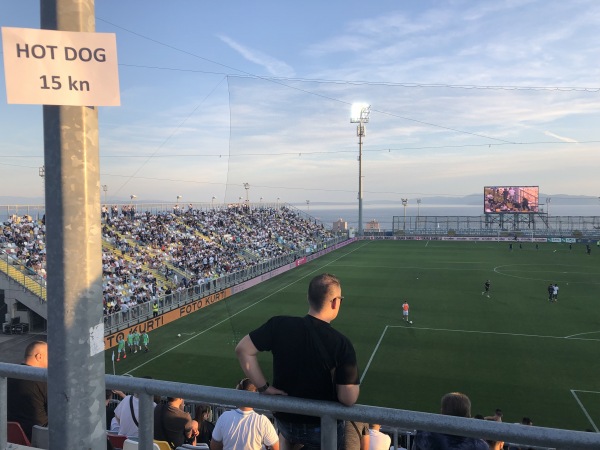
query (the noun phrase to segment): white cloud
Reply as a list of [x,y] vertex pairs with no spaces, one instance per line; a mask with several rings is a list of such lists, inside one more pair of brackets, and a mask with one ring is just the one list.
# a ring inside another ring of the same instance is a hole
[[544,134],[551,137],[555,138],[564,142],[577,143],[578,141],[574,139],[566,137],[560,136],[556,134],[549,131],[545,131]]
[[286,63],[257,50],[251,49],[224,35],[218,35],[219,38],[234,50],[238,52],[242,56],[249,61],[264,67],[271,75],[281,77],[294,77],[294,69]]

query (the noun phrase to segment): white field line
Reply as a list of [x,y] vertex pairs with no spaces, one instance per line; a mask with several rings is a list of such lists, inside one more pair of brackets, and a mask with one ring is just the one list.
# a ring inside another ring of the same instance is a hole
[[[389,328],[401,328],[421,330],[438,331],[461,333],[483,334],[500,335],[519,337],[548,338],[546,339],[567,339],[572,340],[595,341],[600,341],[600,339],[576,338],[572,337],[577,335],[563,337],[561,336],[555,336],[539,335],[516,333],[497,332],[470,330],[463,330],[436,328],[416,327],[408,327],[404,325],[386,325],[384,330],[377,344],[374,349],[360,380],[362,383],[371,364],[382,342],[384,336]],[[580,334],[586,334],[585,332]],[[584,392],[583,390],[578,392]]]
[[[326,264],[317,268],[310,272],[306,276],[286,285],[248,306],[222,320],[203,330],[196,333],[191,337],[186,339],[157,355],[147,360],[141,364],[129,370],[125,375],[130,374],[156,359],[166,354],[218,326],[231,320],[231,318],[236,316],[277,294],[290,286],[295,284],[309,275],[320,271],[324,268],[351,253],[361,248],[366,244],[361,245],[350,252],[346,253]],[[227,302],[227,299],[223,300]]]
[[600,333],[600,331],[590,331],[592,332],[587,332],[575,334],[568,336],[564,337],[567,338],[572,338],[576,336],[591,334],[595,334]]
[[388,326],[386,326],[383,331],[377,344],[373,351],[371,356],[366,366],[360,379],[361,384],[362,383],[371,364],[385,335],[388,328]]
[[[411,327],[411,329],[427,330],[432,331],[440,331],[460,333],[485,334],[498,335],[503,335],[510,336],[542,338],[553,339],[567,339],[572,340],[595,341],[600,341],[600,339],[582,338],[578,338],[570,336],[560,336],[542,335],[528,334],[518,333],[496,332],[489,331],[469,330],[463,330],[449,329],[437,328],[415,327]],[[408,327],[401,325],[389,325],[390,328],[408,328]]]
[[[534,277],[522,276],[504,272],[502,270],[506,268],[517,266],[524,266],[528,267],[532,264],[511,264],[507,265],[503,265],[494,267],[493,270],[496,273],[500,275],[519,279],[539,281],[548,281],[548,278],[538,278]],[[597,275],[596,273],[582,272],[572,272],[544,270],[537,271],[533,271],[528,269],[528,274],[533,274],[537,272],[543,274],[554,273],[567,274],[590,275]],[[574,281],[566,279],[556,279],[552,278],[553,281],[558,282],[565,282],[583,284],[600,284],[600,283],[589,281]],[[561,267],[578,267],[576,266],[570,266],[561,264],[557,264],[553,266]],[[553,265],[544,265],[547,266],[551,266]]]
[[600,431],[588,413],[586,409],[578,397],[576,393],[577,392],[590,392],[598,394],[598,392],[590,391],[584,391],[574,390],[572,389],[570,390],[576,401],[579,405],[585,415],[596,432]]

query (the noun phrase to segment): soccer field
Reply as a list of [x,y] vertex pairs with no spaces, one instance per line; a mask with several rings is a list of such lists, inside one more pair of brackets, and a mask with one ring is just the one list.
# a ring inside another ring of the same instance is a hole
[[[508,243],[486,242],[390,241],[360,241],[300,267],[150,333],[150,352],[133,354],[116,364],[116,373],[222,387],[233,387],[243,375],[234,354],[235,342],[272,315],[303,315],[307,313],[306,292],[308,281],[317,273],[330,272],[341,278],[344,299],[340,314],[332,324],[352,340],[357,352],[362,382],[359,403],[364,404],[439,413],[439,400],[444,393],[457,390],[466,393],[473,402],[473,414],[491,415],[496,407],[503,409],[506,422],[517,422],[524,416],[531,417],[535,425],[581,430],[589,429],[597,431],[600,426],[600,320],[598,309],[600,281],[599,254],[586,255],[584,245],[540,244],[524,243],[522,250],[517,243],[510,252]],[[560,288],[558,302],[548,303],[548,283],[557,283]],[[406,299],[409,303],[412,326],[402,320],[401,304]],[[261,354],[261,361],[270,380],[270,354]],[[481,295],[486,278],[491,280],[490,298]],[[110,350],[107,354],[107,372],[112,371]]]

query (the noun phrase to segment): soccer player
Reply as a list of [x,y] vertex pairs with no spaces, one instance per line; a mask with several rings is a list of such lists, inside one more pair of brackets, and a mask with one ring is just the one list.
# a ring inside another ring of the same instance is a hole
[[140,340],[140,333],[136,331],[136,332],[133,333],[133,341],[134,353],[137,353],[138,349],[141,351]]
[[402,306],[403,312],[403,320],[404,320],[408,322],[409,310],[409,305],[406,300],[405,300]]
[[547,289],[548,293],[548,301],[551,302],[553,301],[554,291],[554,286],[551,284],[550,283]]
[[125,341],[123,337],[121,337],[118,341],[118,347],[117,360],[115,361],[120,361],[120,357],[122,351],[124,355],[124,359],[126,358],[125,343]]
[[484,283],[484,291],[482,291],[482,295],[484,295],[484,294],[489,298],[490,298],[489,291],[490,291],[491,283],[489,279]]
[[553,301],[556,302],[558,301],[558,294],[559,288],[557,284],[555,283],[553,287]]
[[131,353],[133,349],[134,341],[134,334],[131,332],[129,332],[127,338],[127,344],[129,352]]
[[141,337],[144,348],[144,352],[146,352],[147,353],[149,349],[148,347],[149,341],[149,337],[147,332],[144,332]]

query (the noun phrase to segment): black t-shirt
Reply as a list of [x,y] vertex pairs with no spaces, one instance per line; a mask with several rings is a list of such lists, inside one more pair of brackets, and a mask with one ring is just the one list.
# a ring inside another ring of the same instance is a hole
[[[303,318],[298,317],[278,316],[272,318],[260,327],[249,334],[254,345],[260,351],[270,351],[273,356],[273,386],[295,397],[332,401],[338,401],[335,385],[359,385],[360,381],[355,351],[349,339],[335,329],[328,323],[308,315]],[[277,417],[290,422],[311,423],[319,422],[319,418],[277,412]],[[317,341],[323,343],[321,351]],[[334,372],[332,379],[332,368]]]
[[19,422],[25,433],[31,441],[32,429],[34,425],[48,426],[48,402],[47,383],[43,382],[19,379],[7,378],[7,415],[8,421],[14,421]]
[[197,437],[197,444],[204,443],[209,445],[212,438],[212,433],[215,427],[215,426],[212,422],[205,420],[199,422],[199,434]]
[[192,427],[192,420],[190,414],[167,404],[159,404],[154,409],[154,439],[169,442],[175,448],[184,444],[186,439],[186,435]]

